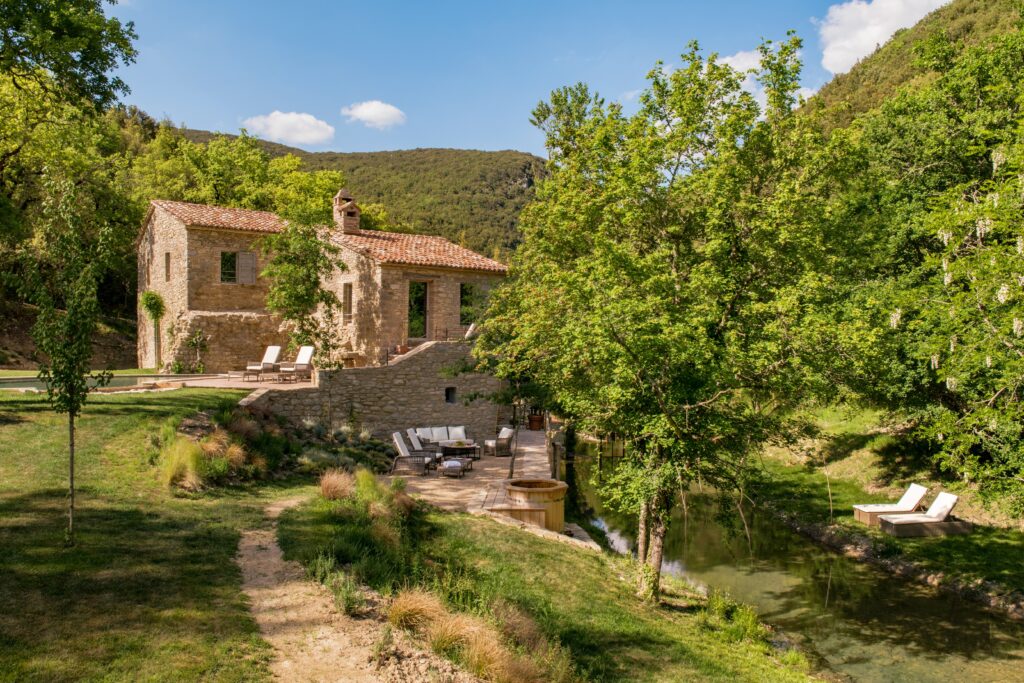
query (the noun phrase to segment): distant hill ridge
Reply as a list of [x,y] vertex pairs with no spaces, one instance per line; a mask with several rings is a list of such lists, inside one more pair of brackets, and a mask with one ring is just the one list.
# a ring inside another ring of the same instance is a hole
[[[489,256],[506,257],[519,242],[518,215],[533,195],[535,182],[544,174],[545,160],[535,155],[516,151],[488,151],[430,148],[377,152],[311,152],[268,141],[259,142],[272,157],[292,154],[300,158],[307,170],[340,170],[345,174],[347,186],[361,203],[382,203],[393,220],[408,224],[418,232],[440,235]],[[220,133],[184,128],[182,133],[192,142],[205,143]]]
[[986,39],[1012,31],[1021,19],[1019,0],[955,0],[928,14],[913,26],[896,32],[890,40],[860,61],[847,73],[837,75],[821,89],[812,100],[829,108],[846,104],[829,115],[829,127],[842,127],[848,125],[857,115],[875,108],[903,86],[926,82],[931,78],[915,65],[914,46],[943,31],[951,40],[968,46],[982,44]]

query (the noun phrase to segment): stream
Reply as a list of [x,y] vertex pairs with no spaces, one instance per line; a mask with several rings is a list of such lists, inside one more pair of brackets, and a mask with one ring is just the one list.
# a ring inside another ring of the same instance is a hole
[[[958,683],[967,682],[1024,681],[1024,626],[977,604],[892,575],[829,550],[793,532],[766,513],[745,509],[749,538],[735,513],[723,515],[714,496],[691,492],[686,511],[675,509],[665,545],[665,572],[681,576],[699,586],[720,590],[755,608],[763,621],[780,629],[801,648],[820,672],[832,672],[831,678],[868,683],[899,681]],[[636,521],[605,508],[593,484],[601,459],[579,453],[574,460],[562,465],[563,476],[570,486],[567,507],[574,507],[604,529],[613,547],[622,554],[634,551]],[[595,444],[580,444],[581,449],[593,453]]]

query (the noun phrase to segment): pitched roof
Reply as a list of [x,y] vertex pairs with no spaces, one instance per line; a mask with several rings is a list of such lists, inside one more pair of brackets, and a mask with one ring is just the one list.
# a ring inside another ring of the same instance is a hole
[[361,230],[357,233],[334,232],[331,239],[337,244],[351,249],[382,263],[441,267],[504,273],[508,270],[504,264],[457,245],[442,237],[438,236],[380,231]]
[[[508,269],[504,264],[457,245],[440,236],[361,230],[357,233],[343,233],[339,230],[332,232],[332,241],[381,263],[425,266],[504,273]],[[270,212],[220,207],[166,200],[153,200],[150,205],[165,210],[189,226],[198,226],[267,233],[279,232],[284,224],[276,214]]]
[[151,204],[167,211],[190,226],[203,226],[266,233],[279,232],[283,226],[279,217],[271,212],[221,207],[167,200],[153,200]]

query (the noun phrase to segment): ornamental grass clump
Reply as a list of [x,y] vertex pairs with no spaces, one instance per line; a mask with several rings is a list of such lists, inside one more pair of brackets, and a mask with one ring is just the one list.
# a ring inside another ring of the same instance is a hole
[[197,443],[184,437],[177,437],[164,448],[161,455],[162,463],[161,467],[163,480],[166,485],[179,488],[186,491],[197,491],[202,488],[205,457],[203,450]]
[[320,488],[322,496],[328,500],[340,500],[350,497],[353,493],[355,489],[355,481],[352,474],[343,470],[337,469],[330,469],[321,476],[320,483]]
[[400,592],[394,597],[388,610],[387,618],[390,623],[396,627],[422,634],[426,631],[431,624],[446,614],[446,610],[438,597],[427,591],[419,589],[408,589]]

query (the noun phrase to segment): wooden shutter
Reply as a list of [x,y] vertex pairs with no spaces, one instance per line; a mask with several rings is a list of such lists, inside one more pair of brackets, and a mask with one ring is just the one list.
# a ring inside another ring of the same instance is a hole
[[237,258],[237,280],[239,284],[255,284],[256,280],[256,254],[252,252],[239,251]]

